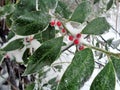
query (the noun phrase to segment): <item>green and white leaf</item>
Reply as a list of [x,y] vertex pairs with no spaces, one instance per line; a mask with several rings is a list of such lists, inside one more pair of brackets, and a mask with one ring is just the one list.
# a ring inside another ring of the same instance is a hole
[[36,11],[34,12],[30,12],[26,14],[20,16],[15,20],[13,25],[12,26],[13,31],[16,33],[16,34],[26,36],[24,35],[29,35],[37,33],[45,29],[49,23],[50,19],[50,16],[47,14],[42,12],[38,12]]
[[87,24],[85,28],[82,30],[82,34],[86,34],[99,35],[104,33],[104,32],[109,30],[110,28],[110,26],[106,19],[103,17],[99,17],[97,18],[96,18]]
[[120,81],[120,59],[113,57],[111,57],[112,62],[117,76]]
[[32,56],[29,57],[29,62],[24,74],[25,75],[26,75],[38,72],[45,66],[49,66],[50,65],[56,60],[60,53],[63,40],[63,37],[59,37],[59,38],[52,39],[45,42],[34,52]]
[[25,90],[34,90],[35,84],[36,83],[32,83],[28,85],[27,86]]
[[84,50],[76,53],[71,63],[68,67],[61,79],[59,84],[57,90],[79,90],[89,78],[91,75],[94,69],[94,60],[92,50],[87,48],[87,49]]
[[14,12],[15,8],[15,5],[13,4],[9,4],[7,5],[6,5],[2,7],[0,7],[0,19],[8,15],[9,15]]
[[74,11],[70,20],[73,21],[81,23],[83,23],[89,15],[91,11],[92,7],[91,9],[91,3],[88,1],[84,1],[80,4],[79,4],[75,11]]
[[112,7],[113,3],[113,0],[109,0],[109,2],[108,2],[106,10],[108,10]]
[[12,41],[6,45],[3,49],[0,50],[4,51],[10,51],[22,48],[24,46],[23,41],[23,39],[15,39],[17,40]]
[[90,90],[115,90],[115,82],[116,82],[115,78],[115,74],[113,65],[111,61],[109,61],[109,62],[103,69],[96,77],[92,83],[91,88],[90,86]]
[[57,5],[55,13],[58,13],[61,17],[66,18],[68,19],[72,13],[71,12],[66,4],[60,1],[58,1],[58,5]]
[[47,29],[44,31],[40,33],[37,33],[34,37],[34,39],[36,39],[40,42],[42,43],[48,40],[55,38],[55,34],[56,32],[54,27],[52,27],[49,25]]
[[43,12],[47,12],[51,9],[55,9],[58,3],[58,0],[38,0],[38,9]]

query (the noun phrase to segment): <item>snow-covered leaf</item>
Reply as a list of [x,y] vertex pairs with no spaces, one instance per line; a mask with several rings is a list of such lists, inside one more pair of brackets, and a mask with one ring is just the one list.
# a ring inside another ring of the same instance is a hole
[[6,5],[2,7],[0,7],[0,19],[5,16],[9,15],[14,12],[15,9],[14,4],[10,4]]
[[103,69],[96,77],[92,83],[91,88],[90,86],[90,90],[115,90],[115,76],[114,69],[113,65],[111,61],[109,61],[109,62]]
[[83,84],[88,80],[92,73],[94,69],[94,60],[92,50],[87,48],[87,49],[84,50],[76,53],[71,63],[68,67],[61,79],[59,85],[58,84],[58,89],[56,90],[79,90],[80,86],[81,88]]
[[59,38],[52,39],[45,42],[33,53],[33,55],[29,57],[29,62],[24,74],[25,75],[33,73],[38,72],[45,66],[50,65],[55,61],[58,56],[59,56],[63,40],[63,37],[57,37]]
[[37,33],[40,31],[41,31],[48,25],[50,20],[50,16],[48,14],[41,12],[31,12],[27,13],[18,17],[15,21],[12,27],[13,31],[17,34],[20,35],[24,35],[22,36],[26,35],[29,35]]
[[106,10],[108,10],[112,7],[113,3],[113,0],[109,0],[109,2],[108,2]]
[[38,9],[41,9],[39,10],[46,12],[44,11],[48,12],[50,8],[51,9],[54,9],[56,6],[58,2],[58,0],[38,0]]
[[94,4],[98,3],[100,0],[94,0]]
[[7,40],[9,40],[15,36],[15,33],[11,30],[10,30],[7,37]]
[[27,48],[24,53],[22,57],[22,58],[24,62],[24,64],[27,64],[28,62],[28,58],[30,55],[30,48]]
[[17,39],[13,41],[12,41],[9,43],[2,49],[0,50],[6,51],[10,51],[22,48],[24,46],[23,41],[23,39]]
[[25,90],[34,90],[35,84],[36,83],[32,83],[28,85],[27,86]]
[[110,29],[110,25],[109,24],[104,17],[99,17],[97,18],[96,18],[87,24],[87,25],[82,31],[83,34],[88,34],[99,35],[104,33],[104,32],[109,30]]
[[66,4],[60,1],[58,1],[58,4],[55,12],[62,16],[63,18],[67,18],[68,20],[69,16],[70,18],[71,12],[68,8]]
[[49,24],[49,27],[44,31],[40,33],[38,33],[33,37],[36,39],[40,42],[42,43],[53,38],[55,38],[55,28],[50,26]]
[[71,19],[69,20],[81,23],[83,23],[90,13],[91,11],[91,6],[90,2],[86,1],[83,1],[82,3],[78,5],[78,6],[72,15]]
[[112,60],[115,71],[118,78],[120,81],[120,59],[114,58],[116,57],[111,57],[111,61]]

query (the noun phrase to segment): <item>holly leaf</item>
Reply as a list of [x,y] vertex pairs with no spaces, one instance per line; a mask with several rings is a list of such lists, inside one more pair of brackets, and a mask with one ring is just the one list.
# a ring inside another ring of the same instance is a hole
[[100,0],[94,0],[94,4],[98,3]]
[[113,0],[109,0],[109,2],[108,2],[106,10],[108,10],[112,7],[113,3]]
[[77,7],[72,15],[71,19],[69,20],[81,23],[83,23],[86,19],[90,13],[91,11],[91,5],[89,1],[83,1],[82,3],[77,6],[79,7]]
[[48,40],[55,38],[55,34],[56,32],[54,27],[51,27],[49,24],[49,27],[44,31],[35,35],[34,38],[35,39],[36,39],[40,42],[42,43]]
[[63,37],[57,37],[59,38],[52,39],[45,42],[34,52],[32,56],[29,57],[29,62],[24,74],[25,75],[31,74],[34,73],[39,72],[43,67],[48,65],[48,66],[52,64],[56,59],[59,55],[60,53],[61,48],[63,39]]
[[114,58],[116,57],[111,57],[112,62],[117,76],[120,81],[120,59]]
[[32,83],[28,85],[27,86],[25,90],[34,90],[35,84],[36,83]]
[[11,30],[10,30],[7,37],[7,40],[9,40],[15,36],[15,33]]
[[26,36],[24,35],[29,35],[37,33],[45,29],[47,25],[48,25],[50,20],[50,16],[48,14],[41,12],[37,11],[35,12],[30,12],[26,14],[22,15],[17,18],[12,26],[12,29],[16,34]]
[[0,7],[0,19],[3,17],[7,16],[8,15],[9,15],[14,12],[15,8],[14,6],[16,5],[13,4],[8,4],[2,7]]
[[109,30],[110,29],[110,25],[109,24],[104,17],[100,17],[96,18],[87,24],[85,28],[83,29],[81,33],[83,34],[87,34],[98,35],[105,33],[104,32]]
[[10,51],[22,48],[24,46],[23,41],[23,39],[15,39],[17,40],[12,41],[6,45],[3,49],[0,50],[4,51]]
[[84,83],[88,80],[92,73],[94,69],[94,60],[92,50],[87,48],[87,49],[84,50],[76,53],[71,63],[68,67],[61,79],[59,84],[57,90],[79,90],[80,88],[81,87],[82,87]]
[[109,62],[103,69],[96,77],[92,83],[91,88],[90,86],[90,90],[114,90],[115,88],[115,81],[116,83],[115,78],[114,68],[111,61],[109,61]]
[[58,13],[61,17],[69,19],[68,18],[70,17],[71,13],[71,12],[68,8],[66,4],[60,1],[58,1],[58,3],[55,13]]
[[51,9],[55,9],[56,5],[58,4],[58,0],[38,0],[38,8],[43,12],[47,12]]
[[28,58],[30,55],[30,48],[27,48],[24,53],[22,57],[22,58],[24,62],[24,64],[27,64],[28,62]]

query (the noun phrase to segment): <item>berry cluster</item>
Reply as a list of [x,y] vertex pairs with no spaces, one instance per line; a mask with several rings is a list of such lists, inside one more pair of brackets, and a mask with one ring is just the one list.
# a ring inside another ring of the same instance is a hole
[[50,24],[52,27],[55,26],[59,27],[59,28],[64,35],[66,32],[65,28],[63,28],[62,23],[62,22],[54,20],[53,19],[50,23]]
[[74,44],[79,46],[79,50],[83,50],[84,48],[84,46],[82,45],[80,45],[80,41],[81,35],[79,32],[78,34],[75,35],[77,36],[69,35],[69,39],[71,42],[72,40]]
[[[76,36],[70,35],[69,34],[69,39],[71,42],[72,40],[74,44],[78,46],[79,46],[79,50],[83,50],[84,48],[84,46],[80,44],[80,42],[81,34],[79,32]],[[62,34],[66,34],[67,32],[60,21],[56,20],[58,21],[55,20],[52,20],[50,23],[50,24],[52,27],[56,26],[61,30]]]

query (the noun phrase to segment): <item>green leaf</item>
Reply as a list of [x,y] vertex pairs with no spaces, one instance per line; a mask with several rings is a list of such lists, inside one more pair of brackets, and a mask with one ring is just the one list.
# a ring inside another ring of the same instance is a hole
[[5,16],[9,15],[14,12],[15,9],[14,4],[10,4],[6,5],[2,7],[0,7],[0,19]]
[[17,34],[20,35],[24,35],[22,36],[26,35],[29,35],[37,33],[40,31],[41,31],[48,25],[50,20],[50,16],[48,14],[41,12],[30,12],[28,13],[27,13],[18,17],[15,21],[13,25],[12,26],[13,31]]
[[24,53],[22,57],[22,58],[24,62],[24,64],[27,64],[28,62],[28,58],[30,55],[30,48],[27,48]]
[[91,88],[90,86],[90,90],[115,90],[115,81],[116,83],[115,78],[114,68],[111,61],[103,68],[103,69],[96,77],[92,83]]
[[13,41],[12,41],[5,46],[2,50],[5,51],[10,51],[22,48],[24,46],[23,41],[23,39],[17,39]]
[[62,78],[60,82],[57,90],[79,90],[82,85],[88,80],[92,73],[94,69],[94,61],[93,54],[91,49],[88,48],[84,50],[76,53],[71,63],[67,69],[62,77]]
[[58,2],[58,0],[38,0],[38,4],[39,8],[43,13],[43,11],[46,12],[44,11],[48,12],[50,8],[51,9],[54,9],[56,6]]
[[50,65],[55,61],[58,56],[59,56],[62,44],[63,38],[64,37],[60,37],[58,38],[52,39],[45,42],[34,52],[32,56],[29,57],[29,62],[24,74],[25,75],[31,74],[37,72],[39,72],[42,68],[43,67],[49,65]]
[[71,13],[71,12],[68,8],[66,4],[60,1],[58,1],[58,3],[55,13],[58,13],[61,17],[69,19],[68,18],[70,17]]
[[80,4],[78,6],[74,12],[70,20],[73,21],[81,23],[83,23],[90,13],[91,11],[91,5],[89,1],[85,1]]
[[109,2],[108,2],[106,10],[108,10],[112,7],[113,3],[113,0],[109,0]]
[[115,71],[118,78],[120,81],[120,59],[114,58],[116,57],[111,57],[111,61],[112,60]]
[[[15,19],[21,15],[23,15],[30,12],[35,11],[36,11],[36,2],[33,0],[19,0],[18,4],[16,4],[15,8],[16,6],[15,11],[13,14],[13,17],[11,17]],[[28,2],[29,2],[29,3],[28,4]]]
[[7,40],[9,40],[15,36],[15,33],[11,30],[10,30],[7,37]]
[[87,34],[98,35],[105,33],[104,32],[109,30],[110,29],[110,25],[109,24],[104,17],[99,17],[97,18],[96,18],[87,24],[87,25],[82,31],[83,34]]
[[34,90],[35,84],[36,83],[32,83],[28,85],[27,86],[25,90]]
[[48,40],[55,38],[55,28],[50,26],[49,24],[49,27],[44,31],[35,35],[34,38],[38,40],[38,41],[42,43]]
[[100,0],[94,0],[94,4],[98,3]]

